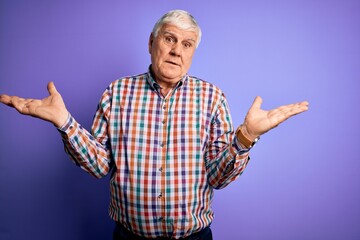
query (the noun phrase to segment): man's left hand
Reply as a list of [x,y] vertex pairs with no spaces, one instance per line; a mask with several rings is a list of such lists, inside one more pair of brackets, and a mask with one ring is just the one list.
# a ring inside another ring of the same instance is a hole
[[309,103],[307,101],[281,106],[277,108],[267,111],[261,109],[262,98],[258,96],[255,99],[246,116],[244,122],[242,126],[242,132],[249,140],[253,140],[263,134],[276,127],[281,123],[293,116],[308,110]]

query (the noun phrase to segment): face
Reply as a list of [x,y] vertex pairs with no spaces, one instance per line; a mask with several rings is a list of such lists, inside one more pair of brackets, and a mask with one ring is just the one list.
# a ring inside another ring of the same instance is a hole
[[174,25],[168,24],[163,24],[155,38],[152,34],[149,40],[149,53],[151,54],[152,70],[155,76],[155,80],[163,87],[169,88],[174,86],[188,71],[191,65],[193,56],[196,48],[197,34],[195,31],[185,30],[180,29]]

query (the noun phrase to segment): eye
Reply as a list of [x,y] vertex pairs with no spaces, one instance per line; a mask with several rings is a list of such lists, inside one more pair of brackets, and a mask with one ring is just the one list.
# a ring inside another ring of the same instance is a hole
[[166,43],[172,44],[176,42],[175,38],[171,36],[164,36],[164,39]]
[[192,43],[188,42],[184,42],[183,44],[184,48],[186,48],[187,49],[192,47]]

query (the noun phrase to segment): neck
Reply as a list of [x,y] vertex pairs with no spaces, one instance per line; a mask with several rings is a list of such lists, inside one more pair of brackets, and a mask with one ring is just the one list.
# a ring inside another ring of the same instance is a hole
[[150,73],[154,80],[159,84],[161,88],[168,91],[176,87],[176,86],[181,79],[176,80],[172,79],[164,79],[156,75],[153,71],[151,67],[150,68]]
[[165,97],[174,89],[172,88],[161,88],[160,91],[163,96],[164,97]]

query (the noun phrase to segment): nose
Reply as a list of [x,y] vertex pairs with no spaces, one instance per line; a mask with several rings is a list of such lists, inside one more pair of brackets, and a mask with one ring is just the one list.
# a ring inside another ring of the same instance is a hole
[[176,56],[180,56],[181,54],[182,48],[180,47],[182,47],[180,43],[176,42],[178,43],[175,43],[173,44],[171,49],[170,54]]

